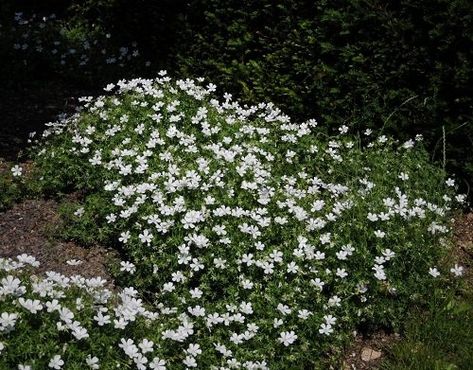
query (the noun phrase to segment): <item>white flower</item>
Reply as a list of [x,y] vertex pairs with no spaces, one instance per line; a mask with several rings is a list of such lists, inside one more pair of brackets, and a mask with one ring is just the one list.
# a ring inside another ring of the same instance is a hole
[[375,272],[374,276],[379,280],[386,280],[386,276],[385,274],[384,267],[381,265],[376,264],[373,268],[372,268]]
[[436,277],[440,276],[440,273],[436,267],[432,267],[434,268],[429,268],[429,273],[432,277],[436,278]]
[[198,305],[194,307],[188,307],[188,312],[193,315],[197,317],[200,317],[205,316],[205,308],[202,307]]
[[393,251],[389,249],[385,249],[382,253],[386,259],[388,261],[395,256],[395,252],[393,252]]
[[73,312],[69,310],[69,309],[65,307],[61,307],[58,311],[61,321],[62,321],[67,324],[71,323],[74,316]]
[[140,342],[138,346],[141,348],[143,354],[154,351],[153,350],[154,342],[149,340],[145,338]]
[[230,341],[237,345],[243,343],[244,337],[244,335],[242,334],[232,333],[232,335],[230,337]]
[[340,277],[340,278],[344,278],[349,275],[348,274],[345,269],[337,268],[336,273],[336,275]]
[[183,360],[184,365],[185,365],[190,368],[197,367],[197,363],[194,357],[189,356],[185,356],[187,357]]
[[137,369],[142,370],[146,370],[146,365],[148,361],[148,359],[140,353],[137,353],[133,359],[134,363],[135,362]]
[[450,272],[454,274],[456,278],[457,277],[462,276],[464,272],[464,267],[460,266],[457,264],[456,263],[454,267],[450,269]]
[[322,291],[325,284],[325,282],[321,281],[321,279],[320,278],[310,279],[310,283],[315,286],[320,290]]
[[22,175],[22,171],[23,171],[22,167],[18,166],[20,165],[15,165],[11,170],[12,174],[14,177],[18,177]]
[[158,357],[154,357],[152,361],[149,363],[149,367],[154,370],[166,370],[166,361]]
[[214,260],[213,261],[216,268],[223,269],[226,267],[226,260],[221,258],[214,258]]
[[384,234],[386,233],[380,230],[376,230],[374,233],[377,238],[384,238],[386,234]]
[[58,370],[61,369],[64,364],[64,361],[62,360],[60,355],[55,355],[50,361],[48,365],[48,367]]
[[299,310],[298,313],[298,317],[303,320],[305,320],[311,315],[313,314],[309,311],[305,309],[302,310]]
[[336,295],[333,295],[328,301],[328,306],[340,306],[341,299]]
[[407,173],[401,172],[399,176],[398,175],[399,179],[401,179],[403,181],[407,181],[409,179],[409,175]]
[[66,261],[66,264],[72,266],[77,266],[83,263],[81,260],[71,259]]
[[333,332],[333,329],[331,325],[330,324],[322,323],[320,327],[319,332],[320,334],[329,335]]
[[375,263],[379,265],[385,264],[384,263],[388,260],[383,256],[379,256],[375,257]]
[[285,305],[284,305],[280,303],[279,305],[278,303],[277,309],[284,315],[290,314],[292,310],[291,310],[289,306]]
[[334,325],[335,324],[337,319],[335,319],[337,318],[331,315],[326,315],[323,317],[326,322],[326,324],[330,325]]
[[13,294],[18,296],[24,294],[26,290],[26,288],[25,287],[21,285],[21,281],[17,278],[11,275],[9,275],[4,278],[0,280],[0,282],[2,285],[0,289],[0,297],[3,293],[5,295],[9,294]]
[[103,325],[108,324],[111,322],[111,318],[110,315],[102,315],[104,314],[100,311],[92,318],[96,321],[99,326],[105,326]]
[[457,202],[461,203],[465,202],[466,196],[465,194],[458,194],[460,195],[456,195],[455,198]]
[[189,346],[187,350],[186,349],[186,353],[190,355],[191,356],[196,357],[196,356],[201,354],[202,353],[202,349],[201,349],[199,344],[189,344]]
[[384,135],[380,135],[382,136],[378,137],[378,142],[381,143],[385,143],[387,141],[387,137]]
[[299,268],[296,263],[296,262],[292,261],[294,262],[290,262],[287,266],[287,272],[290,273],[294,273],[294,274],[298,272]]
[[146,229],[141,233],[139,234],[139,238],[142,243],[150,244],[153,238],[153,236],[148,229]]
[[367,217],[368,219],[369,220],[373,222],[378,221],[378,219],[379,219],[377,214],[370,213],[369,212]]
[[43,309],[43,307],[40,301],[38,300],[25,299],[22,297],[21,296],[18,300],[19,304],[29,311],[34,314]]
[[121,342],[118,346],[123,349],[126,355],[130,358],[135,358],[139,353],[138,347],[135,345],[133,340],[129,339],[126,340],[122,337]]
[[281,332],[280,334],[280,338],[278,339],[284,346],[288,346],[293,343],[294,343],[297,338],[298,338],[294,331],[289,331],[291,332]]
[[414,147],[414,141],[411,139],[407,141],[401,146],[405,149],[412,149],[410,148]]
[[2,342],[0,342],[0,355],[1,353],[5,347],[4,343]]
[[86,329],[80,326],[78,322],[73,322],[75,323],[71,324],[72,334],[77,340],[79,340],[90,337]]
[[448,178],[445,183],[447,183],[445,184],[449,187],[454,187],[455,185],[455,180],[451,178]]
[[241,281],[241,284],[244,289],[252,289],[254,285],[255,284],[248,279],[245,279]]
[[192,298],[201,298],[203,294],[203,291],[198,288],[193,288],[195,289],[191,289],[190,292]]
[[86,359],[86,362],[89,367],[90,368],[95,370],[100,368],[99,361],[100,360],[96,357],[91,357],[91,355],[89,354]]
[[127,243],[131,236],[131,235],[129,231],[125,231],[120,234],[119,241],[125,244]]
[[126,261],[121,261],[120,265],[121,265],[120,271],[124,271],[128,272],[132,274],[136,271],[136,267],[133,263]]
[[84,207],[81,207],[77,209],[74,213],[75,216],[77,217],[81,217],[85,212],[85,211]]

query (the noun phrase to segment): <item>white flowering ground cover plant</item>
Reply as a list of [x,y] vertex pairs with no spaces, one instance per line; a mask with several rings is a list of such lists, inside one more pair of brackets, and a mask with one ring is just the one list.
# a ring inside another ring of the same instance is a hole
[[[146,338],[133,345],[129,340],[121,339],[125,328],[127,334],[146,333],[148,338],[153,338],[152,323],[159,315],[147,309],[133,287],[126,288],[118,293],[112,293],[105,285],[106,281],[101,278],[88,279],[78,275],[69,277],[50,271],[43,277],[33,274],[40,263],[34,257],[24,254],[14,258],[0,258],[0,369],[59,369],[64,368],[75,369],[126,368],[130,361],[126,353],[133,349],[148,356],[153,350],[154,343]],[[159,370],[164,361],[157,357],[149,358],[148,366]],[[139,359],[135,355],[135,361],[139,363]]]
[[[204,85],[202,79],[173,81],[163,72],[154,80],[136,79],[106,86],[107,96],[83,99],[84,107],[75,115],[50,124],[39,142],[35,163],[43,191],[82,190],[82,201],[70,207],[71,235],[79,239],[107,241],[123,252],[120,281],[133,286],[151,303],[158,316],[152,322],[152,338],[119,327],[122,342],[116,343],[129,359],[120,366],[143,369],[302,369],[322,365],[360,325],[399,325],[409,304],[421,301],[433,289],[440,289],[452,277],[462,275],[463,267],[445,265],[452,212],[465,197],[454,194],[455,182],[429,162],[420,138],[400,144],[366,130],[363,141],[343,126],[331,138],[320,131],[315,120],[295,124],[270,103],[243,107],[226,93],[221,101],[214,97],[215,85]],[[146,340],[155,343],[150,355],[136,344]],[[113,368],[117,362],[102,359],[96,351],[101,368]],[[21,179],[21,168],[15,167],[12,174]],[[43,359],[46,353],[37,352],[34,356]],[[62,344],[59,339],[55,350],[60,352]]]

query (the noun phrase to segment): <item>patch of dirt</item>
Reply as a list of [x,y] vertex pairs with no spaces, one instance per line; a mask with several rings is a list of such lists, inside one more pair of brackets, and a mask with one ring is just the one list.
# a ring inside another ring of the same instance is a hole
[[465,267],[465,273],[464,277],[466,280],[469,287],[473,288],[473,213],[470,213],[463,215],[455,220],[454,233],[455,252],[457,259],[461,265]]
[[393,344],[400,339],[399,334],[388,334],[381,331],[368,336],[357,335],[353,343],[345,355],[343,365],[343,370],[374,370],[379,369],[379,366],[383,359],[386,353],[386,349],[393,345]]
[[[0,214],[0,257],[15,257],[20,254],[26,253],[37,258],[41,265],[38,272],[55,271],[69,276],[78,274],[88,278],[100,276],[108,281],[109,287],[113,287],[113,282],[107,270],[106,266],[111,259],[117,258],[116,252],[99,246],[84,248],[72,242],[57,241],[48,236],[48,230],[59,222],[59,216],[57,212],[58,204],[52,200],[27,200]],[[79,265],[67,265],[68,260],[82,261]]]

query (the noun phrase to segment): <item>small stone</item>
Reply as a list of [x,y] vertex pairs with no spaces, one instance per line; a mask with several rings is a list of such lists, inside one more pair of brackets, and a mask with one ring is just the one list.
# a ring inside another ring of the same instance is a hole
[[362,349],[361,356],[362,361],[367,362],[375,360],[381,357],[382,353],[379,351],[374,350],[368,347],[365,347]]

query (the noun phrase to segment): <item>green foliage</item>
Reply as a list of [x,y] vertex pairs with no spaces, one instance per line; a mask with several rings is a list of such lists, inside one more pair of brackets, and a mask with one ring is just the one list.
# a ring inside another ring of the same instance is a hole
[[0,66],[0,71],[9,77],[9,82],[13,84],[24,81],[57,79],[64,80],[71,84],[92,88],[115,79],[139,75],[144,76],[153,67],[155,72],[166,64],[170,57],[169,50],[175,41],[175,32],[178,28],[174,14],[180,9],[179,4],[171,0],[157,2],[144,0],[136,1],[131,6],[128,1],[118,0],[95,0],[62,2],[56,1],[51,2],[17,1],[7,0],[0,4],[0,54],[6,62]]
[[5,210],[10,207],[20,198],[22,192],[18,183],[13,181],[12,176],[8,173],[0,172],[0,212]]
[[0,211],[3,211],[11,207],[14,203],[27,196],[32,196],[39,193],[38,182],[35,180],[37,176],[31,173],[31,163],[24,163],[20,165],[13,165],[10,163],[3,163],[0,158]]
[[182,36],[175,48],[178,70],[185,75],[201,75],[222,83],[224,88],[247,101],[273,101],[285,111],[300,119],[315,117],[328,126],[346,124],[357,129],[368,127],[381,128],[403,140],[418,133],[424,134],[429,151],[435,160],[443,161],[442,126],[446,132],[446,166],[473,184],[473,103],[472,96],[473,76],[470,72],[473,68],[473,4],[463,0],[448,1],[444,0],[402,1],[395,4],[382,1],[353,0],[349,1],[208,1],[195,0],[191,2],[189,12],[182,16]]
[[[20,4],[4,1],[0,43],[0,57],[9,62],[2,65],[6,74],[20,78],[50,77],[51,72],[70,81],[86,81],[93,86],[112,79],[147,76],[162,68],[187,76],[200,75],[221,83],[224,89],[241,98],[244,102],[273,101],[299,121],[316,116],[326,127],[346,123],[354,128],[375,127],[403,140],[419,133],[424,135],[430,155],[464,180],[473,183],[473,99],[472,81],[473,57],[473,4],[465,0],[406,0],[396,3],[363,0],[335,1],[278,0],[248,1],[194,0],[188,3],[181,1],[159,1],[90,0],[41,4],[26,1]],[[16,11],[24,11],[27,20],[33,10],[37,16],[21,27],[12,21]],[[38,29],[42,16],[57,13],[57,19],[47,22],[46,28]],[[53,40],[61,42],[58,54],[51,54]],[[15,43],[30,45],[26,50],[12,50]],[[130,49],[126,56],[121,55],[119,49],[124,46]],[[34,50],[39,44],[45,49],[40,53]],[[84,41],[90,43],[90,49],[84,50]],[[81,54],[87,59],[86,65],[82,65]],[[140,56],[130,57],[136,49]],[[73,55],[69,49],[77,49]]]
[[416,369],[423,370],[443,370],[466,369],[470,368],[473,361],[473,335],[473,299],[472,294],[461,297],[453,297],[434,290],[427,310],[418,308],[413,310],[407,319],[405,338],[389,350],[389,356],[381,369],[390,370]]

